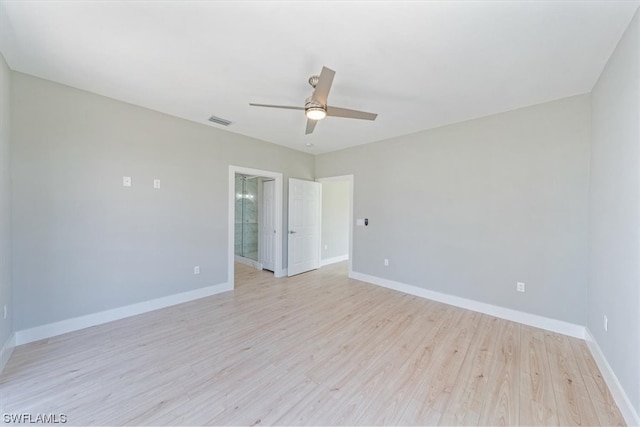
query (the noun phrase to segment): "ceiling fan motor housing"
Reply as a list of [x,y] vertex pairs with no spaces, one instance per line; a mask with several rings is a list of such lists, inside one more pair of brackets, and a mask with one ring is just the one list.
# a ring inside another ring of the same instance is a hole
[[316,100],[311,97],[308,97],[305,102],[305,109],[314,108],[320,108],[324,110],[326,110],[326,106],[322,104]]

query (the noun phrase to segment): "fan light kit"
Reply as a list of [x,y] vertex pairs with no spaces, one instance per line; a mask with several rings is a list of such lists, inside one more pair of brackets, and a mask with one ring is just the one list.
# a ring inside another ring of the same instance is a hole
[[318,121],[328,116],[367,120],[375,121],[377,114],[343,108],[328,106],[327,99],[335,73],[336,72],[326,67],[323,67],[319,76],[311,76],[308,81],[310,85],[314,88],[312,95],[306,99],[304,107],[263,104],[249,103],[252,106],[299,110],[304,110],[307,119],[305,135],[312,133]]
[[305,110],[305,115],[306,115],[308,119],[315,120],[320,120],[326,117],[326,111],[321,107],[310,107]]

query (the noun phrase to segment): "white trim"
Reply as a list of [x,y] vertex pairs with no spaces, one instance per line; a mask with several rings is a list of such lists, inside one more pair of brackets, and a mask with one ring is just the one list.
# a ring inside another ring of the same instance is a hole
[[319,188],[318,191],[318,197],[317,216],[319,224],[318,228],[317,243],[317,262],[318,268],[322,267],[322,232],[323,225],[322,221],[323,207],[323,187],[322,183],[316,180],[315,183],[317,183]]
[[354,206],[354,175],[352,174],[350,175],[346,175],[322,178],[315,179],[316,181],[322,183],[326,182],[347,181],[349,184],[349,236],[348,271],[349,278],[353,273],[353,266],[352,262],[353,258],[353,242]]
[[585,339],[585,327],[583,326],[541,316],[480,302],[452,295],[442,293],[386,279],[355,272],[348,277],[358,280],[413,295],[455,306],[509,320],[535,327],[582,339]]
[[613,370],[609,364],[600,347],[587,327],[585,340],[597,365],[600,370],[605,381],[628,426],[640,426],[640,417],[616,376]]
[[346,254],[344,255],[325,259],[321,259],[320,263],[320,267],[321,267],[332,264],[349,260],[349,256],[350,255]]
[[322,182],[320,183],[327,182],[333,182],[348,181],[353,180],[353,175],[344,175],[340,176],[337,176],[321,178],[316,179],[317,182]]
[[129,317],[167,307],[233,290],[232,284],[227,283],[223,283],[155,299],[73,318],[39,326],[25,330],[17,331],[15,334],[16,345],[20,345],[97,325]]
[[16,344],[16,334],[12,333],[10,337],[5,342],[0,350],[0,374],[3,370],[11,356]]
[[233,288],[234,284],[234,272],[235,250],[234,244],[235,236],[235,174],[237,173],[257,176],[275,179],[274,199],[275,209],[274,217],[276,228],[275,236],[274,261],[275,267],[274,276],[275,278],[286,276],[285,269],[282,268],[283,262],[283,236],[282,232],[283,200],[283,174],[281,173],[256,169],[237,166],[229,165],[228,192],[228,265],[227,269],[228,273],[228,282]]

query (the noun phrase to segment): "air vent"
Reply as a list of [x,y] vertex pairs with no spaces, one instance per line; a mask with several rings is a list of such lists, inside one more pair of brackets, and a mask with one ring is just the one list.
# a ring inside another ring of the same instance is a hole
[[215,116],[212,115],[208,120],[211,122],[225,126],[229,126],[232,122],[228,120]]

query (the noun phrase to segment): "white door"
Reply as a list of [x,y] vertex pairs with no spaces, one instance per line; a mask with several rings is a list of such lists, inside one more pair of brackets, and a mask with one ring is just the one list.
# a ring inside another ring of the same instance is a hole
[[263,182],[262,215],[262,222],[260,243],[261,251],[260,261],[264,269],[275,271],[275,266],[274,255],[276,226],[275,223],[275,206],[274,202],[275,192],[275,180]]
[[320,258],[319,246],[320,242],[321,183],[296,179],[289,179],[288,240],[288,276],[294,275],[319,268]]

